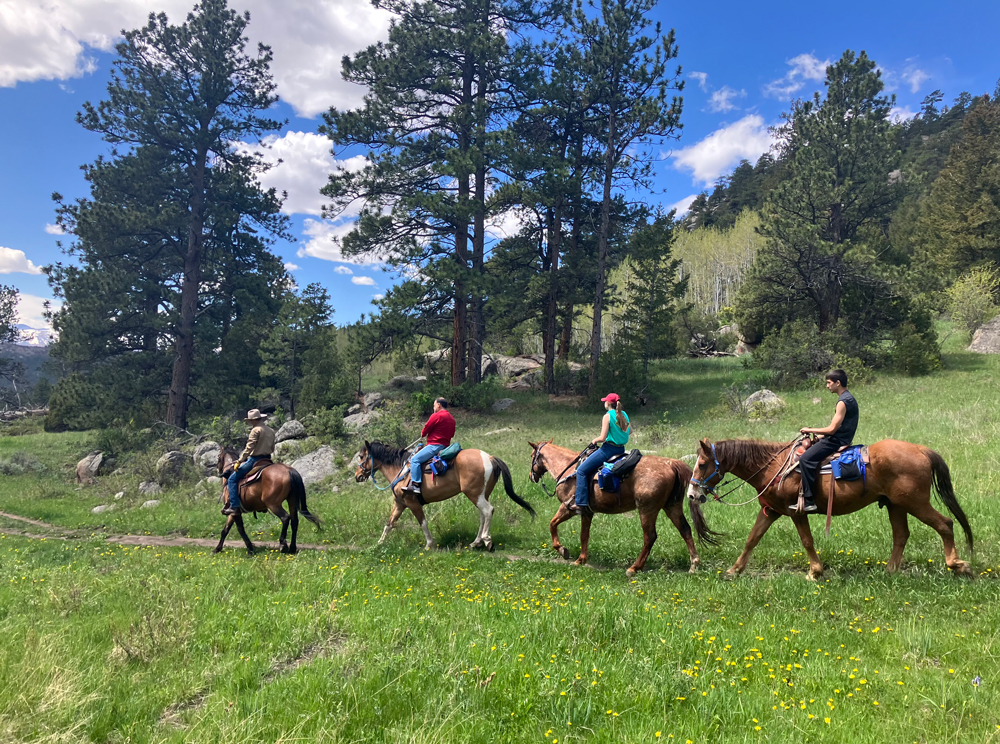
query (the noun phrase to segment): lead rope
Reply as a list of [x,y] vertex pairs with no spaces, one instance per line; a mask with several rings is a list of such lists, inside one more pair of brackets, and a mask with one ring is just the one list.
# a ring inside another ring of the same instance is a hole
[[[592,442],[580,452],[576,456],[564,469],[556,479],[556,489],[564,482],[570,479],[573,475],[567,476],[564,480],[563,477],[567,471],[583,457],[586,453],[592,449],[596,450]],[[539,479],[539,484],[548,497],[554,497],[556,493],[550,493],[545,485],[543,480]],[[546,445],[546,443],[540,446],[536,452]]]

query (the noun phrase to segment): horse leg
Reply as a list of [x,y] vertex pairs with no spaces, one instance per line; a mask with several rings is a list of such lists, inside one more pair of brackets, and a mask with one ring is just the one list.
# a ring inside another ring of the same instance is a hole
[[386,540],[390,533],[395,527],[398,520],[406,508],[404,503],[398,499],[394,500],[389,519],[377,544],[382,545]]
[[900,567],[905,546],[910,534],[908,526],[907,512],[900,506],[889,504],[887,509],[892,531],[893,545],[891,555],[887,565],[887,572],[897,572]]
[[814,541],[809,524],[807,516],[805,514],[791,517],[795,525],[801,540],[803,546],[808,556],[810,567],[807,574],[807,578],[814,581],[821,577],[823,573],[823,565],[818,555],[815,550]]
[[429,526],[422,506],[418,504],[414,504],[410,508],[424,533],[426,541],[425,545],[425,549],[429,550],[435,547],[434,540],[429,530]]
[[296,510],[290,515],[291,531],[291,542],[288,553],[293,554],[297,554],[297,547],[296,543],[299,518]]
[[694,542],[692,530],[683,513],[683,501],[679,501],[663,509],[680,534],[685,543],[689,553],[690,561],[689,573],[696,573],[700,565],[701,561]]
[[560,543],[558,532],[558,525],[572,518],[575,514],[568,508],[566,504],[561,503],[559,509],[550,522],[550,530],[552,543],[552,548],[564,559],[569,560],[570,554],[567,548]]
[[474,499],[470,494],[465,493],[466,497],[475,505],[479,513],[479,526],[476,537],[472,543],[470,543],[469,548],[474,549],[482,546],[484,541],[485,525],[485,515],[483,510],[481,507],[482,498]]
[[579,566],[586,564],[588,557],[588,550],[590,533],[590,529],[593,517],[591,514],[581,514],[581,552],[578,558],[573,564]]
[[282,526],[279,538],[279,553],[289,553],[289,548],[286,539],[289,522],[289,514],[279,505],[269,507],[269,511],[279,519]]
[[759,512],[743,551],[733,566],[727,572],[727,576],[731,578],[741,574],[745,569],[751,553],[770,527],[781,515],[763,508]]
[[946,564],[955,574],[966,575],[973,575],[968,563],[960,559],[955,546],[953,524],[953,520],[943,515],[931,506],[928,499],[922,505],[911,510],[912,515],[937,531],[943,540]]
[[222,551],[225,540],[232,527],[236,520],[236,515],[230,515],[222,531],[219,543],[212,553],[218,553]]
[[253,555],[255,550],[254,546],[246,532],[243,520],[241,513],[240,515],[235,515],[236,523],[239,533],[245,544],[249,555]]
[[626,572],[626,577],[631,578],[644,567],[653,546],[657,538],[656,525],[659,509],[656,509],[651,512],[646,512],[640,513],[640,521],[644,537],[644,544],[639,556],[634,563]]

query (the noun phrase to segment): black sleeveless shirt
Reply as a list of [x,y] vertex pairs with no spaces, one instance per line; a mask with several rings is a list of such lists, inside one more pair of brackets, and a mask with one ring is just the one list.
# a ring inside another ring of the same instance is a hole
[[857,401],[849,391],[845,390],[838,398],[838,402],[843,401],[846,407],[846,415],[838,430],[829,436],[830,441],[834,442],[840,445],[848,445],[852,444],[859,422],[859,407]]

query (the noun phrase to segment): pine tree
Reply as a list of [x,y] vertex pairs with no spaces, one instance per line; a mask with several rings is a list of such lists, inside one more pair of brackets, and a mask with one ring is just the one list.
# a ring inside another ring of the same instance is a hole
[[[269,69],[271,51],[261,44],[253,55],[245,52],[247,41],[243,35],[250,16],[229,10],[225,0],[202,0],[180,25],[171,25],[165,14],[151,15],[147,26],[124,34],[108,87],[108,98],[95,106],[88,103],[76,119],[86,128],[99,133],[113,146],[123,146],[128,150],[153,150],[173,182],[173,194],[166,209],[172,222],[183,225],[182,233],[172,230],[176,259],[181,265],[177,322],[173,335],[174,357],[168,394],[167,422],[182,429],[186,426],[196,351],[196,326],[203,286],[213,183],[221,183],[226,172],[240,172],[251,178],[263,168],[259,156],[237,152],[235,145],[281,128],[281,122],[262,115],[277,99]],[[149,296],[149,308],[154,307],[155,297]]]

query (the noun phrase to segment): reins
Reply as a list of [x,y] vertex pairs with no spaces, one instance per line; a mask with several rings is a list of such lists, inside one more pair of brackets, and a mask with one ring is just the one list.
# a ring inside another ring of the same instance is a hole
[[[743,502],[735,503],[731,503],[723,501],[725,497],[742,487],[742,482],[720,495],[715,493],[715,489],[709,489],[713,496],[713,500],[728,506],[743,506],[758,500],[771,486],[775,479],[779,477],[787,464],[790,460],[794,451],[794,446],[797,440],[793,439],[789,444],[776,451],[774,455],[760,468],[743,481],[748,483],[748,481],[764,470],[786,449],[788,449],[788,453],[785,459],[785,463],[780,467],[776,473],[755,496]],[[717,457],[715,463],[718,471],[719,465]],[[714,444],[713,446],[713,456],[714,454]]]
[[[369,479],[376,490],[380,491],[391,490],[405,477],[405,472],[409,464],[410,458],[405,461],[401,467],[395,479],[385,487],[378,487],[376,479],[376,470],[371,452],[368,452],[368,457]],[[419,438],[401,450],[405,453],[421,441]]]
[[[589,451],[595,448],[592,442],[580,452],[576,456],[563,470],[556,479],[556,489],[564,482],[573,476],[571,475],[564,479],[562,478],[570,468],[575,464]],[[538,455],[543,447],[551,442],[545,442],[536,449],[533,458],[530,475],[534,478],[534,469],[537,462]],[[541,477],[536,481],[548,497],[553,497],[557,494],[549,491]]]

